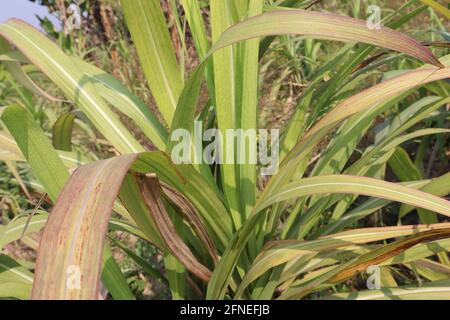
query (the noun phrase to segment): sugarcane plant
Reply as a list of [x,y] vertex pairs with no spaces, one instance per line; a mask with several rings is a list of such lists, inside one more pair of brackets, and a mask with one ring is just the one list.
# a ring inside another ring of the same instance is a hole
[[[33,65],[58,87],[75,111],[62,116],[54,125],[51,139],[24,106],[12,103],[1,108],[1,160],[27,163],[39,182],[33,186],[54,203],[49,213],[41,210],[0,226],[0,247],[43,229],[35,266],[30,269],[4,254],[0,255],[0,296],[27,299],[104,299],[104,287],[113,299],[135,299],[110,250],[116,240],[106,241],[109,230],[127,232],[154,245],[164,257],[165,274],[157,275],[170,289],[173,299],[199,298],[204,299],[399,298],[450,298],[450,263],[447,253],[450,247],[450,223],[441,222],[450,215],[450,202],[444,198],[450,191],[450,174],[429,179],[417,169],[403,145],[426,136],[449,134],[447,127],[420,128],[449,103],[450,55],[437,58],[429,47],[396,30],[429,8],[412,0],[383,18],[380,28],[368,28],[366,21],[331,13],[312,11],[311,1],[265,2],[261,0],[210,0],[209,29],[198,0],[180,0],[200,64],[187,76],[177,56],[159,0],[121,0],[121,7],[159,114],[154,113],[137,95],[110,74],[81,59],[64,53],[55,43],[27,23],[14,18],[0,25],[0,61],[17,82],[38,96],[57,101],[30,78],[23,67]],[[279,139],[274,135],[263,143],[263,134],[257,133],[257,150],[244,137],[228,136],[226,130],[256,131],[257,125],[259,64],[277,35],[296,35],[306,38],[344,42],[312,75]],[[92,155],[78,153],[72,131],[76,119],[95,129],[118,156],[96,161]],[[191,138],[180,148],[180,132],[199,138],[198,131],[214,129],[220,134],[211,163],[199,161],[211,145]],[[399,219],[397,226],[357,228],[358,222],[387,208],[395,208],[389,212]],[[379,287],[351,292],[346,280],[365,276],[370,267],[380,271]],[[262,150],[277,155],[273,171],[259,163],[244,161]],[[150,152],[123,122],[125,116],[157,150]],[[403,285],[395,275],[406,270],[417,277],[422,285]],[[421,223],[402,225],[402,218],[416,209]],[[382,81],[360,88],[376,72],[386,74]],[[402,60],[409,70],[392,70],[392,66]],[[398,182],[387,182],[386,170],[392,170]],[[208,102],[199,105],[200,91],[207,92]],[[376,133],[376,138],[359,147],[366,136]],[[395,75],[389,77],[382,67],[389,67]],[[397,112],[379,119],[395,107]],[[438,13],[449,14],[444,7]]]

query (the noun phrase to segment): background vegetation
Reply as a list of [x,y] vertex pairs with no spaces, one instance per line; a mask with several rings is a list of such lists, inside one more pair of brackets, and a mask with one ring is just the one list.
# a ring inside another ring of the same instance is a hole
[[[136,143],[135,151],[171,150],[158,134],[186,124],[179,106],[191,105],[192,118],[203,119],[206,127],[226,128],[229,99],[226,89],[228,72],[218,61],[226,63],[230,53],[225,49],[214,54],[214,62],[205,62],[205,73],[197,71],[211,46],[228,27],[261,12],[298,9],[316,12],[328,12],[365,20],[368,6],[374,3],[381,8],[383,24],[420,41],[399,53],[375,40],[346,43],[306,38],[301,35],[266,36],[257,41],[241,42],[230,47],[239,58],[230,85],[242,101],[237,100],[235,127],[280,128],[283,133],[281,156],[287,164],[275,182],[256,174],[260,168],[242,166],[231,169],[237,177],[237,187],[229,188],[227,166],[181,168],[184,179],[195,179],[192,190],[172,183],[174,169],[157,155],[148,162],[161,181],[128,182],[129,190],[137,185],[143,190],[151,184],[163,194],[141,195],[153,214],[143,218],[129,206],[133,199],[122,190],[109,225],[102,278],[109,299],[232,298],[264,299],[279,298],[450,298],[449,222],[450,206],[445,200],[450,191],[449,158],[449,121],[450,90],[448,68],[431,69],[430,63],[438,64],[437,59],[420,59],[426,47],[445,66],[449,66],[449,12],[444,1],[264,1],[264,7],[255,1],[227,1],[233,5],[216,4],[211,9],[209,1],[187,1],[164,0],[156,4],[163,15],[165,26],[151,24],[139,34],[132,22],[138,15],[127,1],[82,1],[83,20],[80,30],[59,29],[48,20],[41,20],[41,26],[65,53],[54,57],[72,57],[80,67],[84,60],[100,69],[83,68],[100,79],[104,71],[113,77],[102,78],[116,91],[131,99],[134,112],[118,97],[103,99],[115,107],[115,113]],[[53,162],[53,152],[69,171],[78,165],[127,153],[121,142],[95,121],[93,116],[70,97],[66,85],[59,83],[22,50],[21,43],[5,36],[13,47],[0,37],[0,106],[13,106],[3,113],[0,135],[0,271],[0,298],[29,298],[42,229],[59,193],[57,178],[49,183],[44,179],[57,167],[42,169],[25,151],[18,132],[25,124],[35,132],[42,164]],[[165,27],[170,44],[165,63],[176,62],[176,75],[165,65],[171,89],[181,96],[173,117],[164,106],[164,98],[155,94],[157,86],[151,79],[153,52],[143,49],[149,33],[158,31]],[[382,290],[368,290],[366,267],[380,265]],[[178,237],[163,232],[151,203],[164,203],[160,219],[169,216]],[[199,88],[198,104],[181,92],[198,74],[206,78]],[[320,183],[340,182],[339,189],[312,190],[305,194],[294,191]],[[70,1],[38,1],[56,13],[68,6]],[[186,244],[194,258],[177,255],[171,242]],[[206,204],[194,193],[206,188],[214,197]],[[55,149],[49,150],[39,144],[44,139],[51,140]],[[200,266],[208,270],[206,279],[194,271]],[[368,184],[347,191],[345,183]],[[20,79],[17,63],[32,83]],[[261,209],[257,219],[252,220],[255,208]],[[141,16],[141,20],[156,21],[155,17]],[[382,195],[371,189],[388,188]],[[354,175],[378,179],[359,180]],[[365,91],[379,85],[372,95]],[[143,122],[159,123],[148,128]]]

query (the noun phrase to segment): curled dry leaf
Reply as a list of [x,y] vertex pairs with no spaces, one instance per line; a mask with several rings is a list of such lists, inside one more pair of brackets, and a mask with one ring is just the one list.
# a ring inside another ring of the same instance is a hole
[[171,252],[187,269],[203,281],[208,281],[211,276],[211,271],[208,269],[197,260],[191,251],[178,234],[174,225],[168,213],[167,212],[161,197],[161,187],[158,179],[155,174],[148,174],[139,179],[140,188],[143,199],[149,208],[153,219],[164,241]]

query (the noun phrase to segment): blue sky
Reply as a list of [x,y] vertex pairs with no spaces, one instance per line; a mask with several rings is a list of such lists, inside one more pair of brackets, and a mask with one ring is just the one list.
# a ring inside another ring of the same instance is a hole
[[56,16],[48,13],[48,11],[45,6],[41,6],[33,2],[26,0],[2,0],[0,3],[0,22],[3,22],[10,18],[14,17],[19,18],[26,21],[31,24],[37,27],[39,26],[39,22],[35,15],[38,15],[42,17],[47,16],[54,24],[56,28],[60,25]]

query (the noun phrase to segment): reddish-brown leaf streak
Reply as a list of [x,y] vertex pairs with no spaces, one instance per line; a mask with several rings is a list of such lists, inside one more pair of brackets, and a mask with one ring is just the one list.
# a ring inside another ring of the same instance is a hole
[[[98,299],[99,295],[103,248],[109,220],[113,206],[123,180],[130,167],[136,159],[137,154],[129,154],[79,167],[62,190],[48,219],[41,240],[37,260],[32,292],[32,299]],[[68,280],[72,269],[77,272],[79,287],[68,287]]]

